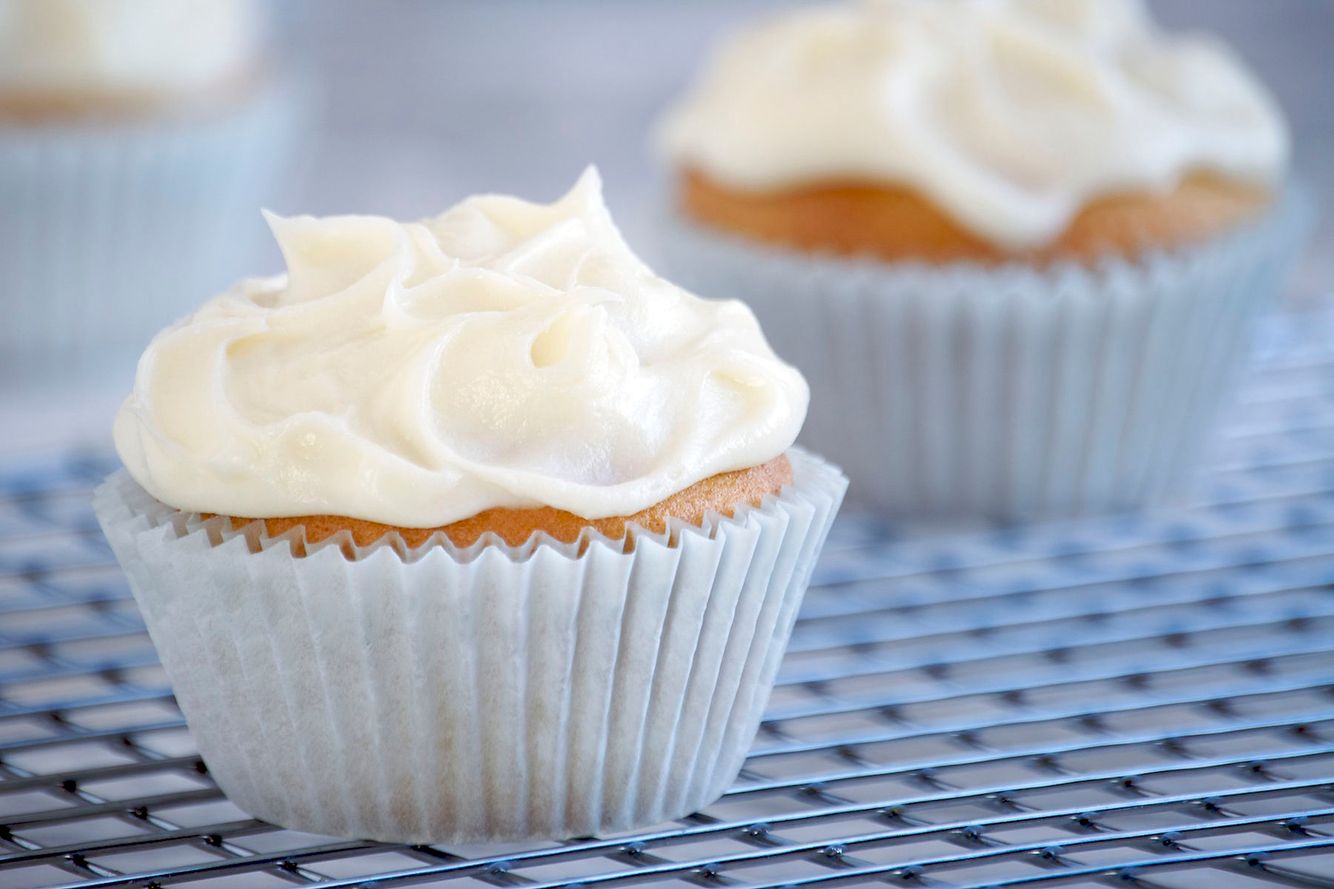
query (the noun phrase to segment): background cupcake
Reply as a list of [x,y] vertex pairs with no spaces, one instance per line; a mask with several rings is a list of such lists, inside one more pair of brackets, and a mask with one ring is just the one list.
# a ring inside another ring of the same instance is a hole
[[0,206],[0,295],[8,322],[0,328],[0,367],[7,384],[30,388],[77,383],[86,387],[132,374],[133,359],[151,333],[244,270],[257,241],[256,209],[273,196],[296,127],[293,90],[263,49],[264,23],[259,6],[249,0],[1,0],[0,5]]
[[126,466],[97,492],[96,512],[130,583],[210,773],[236,804],[260,818],[301,830],[405,842],[568,837],[654,824],[689,813],[717,797],[736,775],[756,729],[811,570],[847,484],[837,469],[790,447],[804,417],[808,390],[799,374],[774,356],[744,304],[702,300],[653,275],[620,240],[593,173],[551,206],[495,195],[472,198],[418,225],[369,216],[270,220],[289,267],[286,276],[245,282],[157,336],[140,362],[135,388],[116,421],[116,447]]
[[1104,0],[1064,3],[883,0],[812,8],[776,18],[728,43],[661,129],[662,146],[676,169],[679,218],[669,229],[666,247],[673,272],[705,293],[727,290],[751,302],[778,350],[801,366],[818,394],[805,440],[842,460],[854,482],[854,495],[893,513],[990,515],[1009,518],[1136,505],[1171,494],[1197,456],[1260,307],[1274,294],[1299,240],[1303,212],[1286,185],[1288,134],[1274,103],[1225,48],[1206,38],[1163,34],[1136,1]]

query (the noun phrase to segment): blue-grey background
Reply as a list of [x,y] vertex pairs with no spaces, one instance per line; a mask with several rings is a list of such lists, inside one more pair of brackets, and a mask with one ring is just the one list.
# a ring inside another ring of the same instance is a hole
[[[653,122],[687,85],[714,43],[747,23],[795,4],[770,0],[288,0],[270,0],[275,21],[269,54],[272,69],[301,83],[308,102],[293,172],[265,203],[281,213],[381,213],[408,219],[434,215],[459,199],[477,191],[504,191],[541,201],[557,197],[589,162],[601,167],[610,206],[632,245],[651,262],[654,258],[654,220],[667,204],[669,176],[649,146]],[[1334,0],[1150,0],[1160,20],[1171,27],[1212,30],[1234,45],[1275,92],[1293,124],[1296,173],[1326,210],[1334,204]],[[23,451],[79,442],[105,448],[112,417],[130,384],[131,367],[53,399],[48,392],[0,391],[0,449]],[[1326,212],[1290,288],[1289,305],[1313,306],[1334,288],[1334,228]],[[282,266],[257,210],[251,232],[257,252],[234,277],[277,272]],[[182,294],[182,305],[196,305],[213,294]]]
[[[751,0],[637,0],[475,0],[466,3],[429,0],[289,0],[278,36],[279,57],[294,61],[306,72],[318,95],[319,113],[308,140],[304,175],[278,209],[305,212],[374,212],[412,218],[434,214],[461,197],[480,190],[506,191],[537,199],[553,198],[569,185],[583,166],[593,161],[602,169],[609,201],[633,245],[652,258],[652,215],[665,192],[665,176],[647,141],[657,115],[683,89],[712,44],[748,21],[794,4]],[[1276,93],[1294,125],[1296,168],[1326,208],[1334,201],[1334,2],[1328,0],[1153,0],[1152,9],[1169,27],[1213,30],[1234,45]],[[1295,283],[1294,292],[1310,298],[1334,281],[1334,229],[1326,222]]]

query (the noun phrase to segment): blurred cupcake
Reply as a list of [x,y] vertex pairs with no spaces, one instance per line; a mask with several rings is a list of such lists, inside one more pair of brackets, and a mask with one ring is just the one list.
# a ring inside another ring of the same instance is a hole
[[780,353],[800,365],[816,394],[803,439],[844,464],[857,496],[893,514],[1028,517],[1141,505],[1173,493],[1196,460],[1259,309],[1275,294],[1300,240],[1307,213],[1286,185],[1288,135],[1276,104],[1226,48],[1207,38],[1163,34],[1136,0],[882,0],[790,11],[728,43],[661,129],[661,146],[676,171],[678,213],[666,230],[667,264],[679,279],[705,293],[728,293],[750,302]]
[[435,219],[409,225],[378,217],[270,219],[289,268],[286,276],[245,282],[159,335],[147,350],[114,432],[125,467],[96,493],[97,515],[125,571],[210,772],[238,806],[290,828],[403,842],[562,837],[628,829],[682,816],[715,799],[736,776],[755,730],[814,562],[847,484],[837,469],[790,446],[804,418],[808,390],[798,372],[777,360],[742,303],[704,301],[653,275],[619,238],[592,173],[551,206],[495,195],[470,198]]
[[264,55],[261,10],[252,0],[0,0],[0,207],[0,287],[7,323],[0,326],[0,369],[7,381],[25,384],[88,382],[119,370],[128,382],[134,356],[153,332],[242,271],[257,241],[256,212],[271,197],[294,132],[292,89]]

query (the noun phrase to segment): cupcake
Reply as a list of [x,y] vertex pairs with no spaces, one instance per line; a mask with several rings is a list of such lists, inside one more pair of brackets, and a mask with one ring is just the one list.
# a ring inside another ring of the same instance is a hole
[[0,285],[7,322],[0,330],[0,374],[20,385],[90,383],[122,370],[127,386],[137,351],[152,333],[234,279],[245,267],[260,230],[255,221],[260,204],[272,198],[293,131],[294,95],[284,76],[265,57],[260,9],[252,0],[0,0],[0,207]]
[[703,300],[652,274],[620,239],[591,170],[566,197],[546,206],[496,194],[469,198],[434,219],[408,225],[376,216],[269,218],[288,273],[242,283],[155,337],[140,361],[135,386],[115,422],[115,443],[125,466],[96,492],[96,512],[130,583],[208,769],[232,801],[253,815],[293,829],[406,843],[557,838],[630,829],[682,816],[715,799],[736,776],[755,731],[812,568],[847,484],[838,469],[792,446],[806,412],[807,388],[799,373],[776,358],[744,304]]
[[1144,505],[1172,496],[1187,478],[1232,381],[1256,314],[1278,290],[1305,228],[1305,206],[1287,185],[1288,135],[1274,101],[1225,47],[1204,36],[1164,34],[1135,0],[879,0],[808,8],[782,14],[729,42],[660,127],[660,148],[675,172],[676,209],[664,230],[667,265],[674,275],[702,293],[727,293],[750,302],[780,353],[803,369],[815,395],[803,440],[842,463],[853,480],[853,496],[892,515],[1021,519]]

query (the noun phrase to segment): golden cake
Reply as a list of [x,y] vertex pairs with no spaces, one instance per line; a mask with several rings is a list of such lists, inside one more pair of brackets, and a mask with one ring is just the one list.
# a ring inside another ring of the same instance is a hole
[[[656,533],[664,531],[672,518],[699,527],[711,513],[730,517],[741,505],[759,506],[764,497],[777,494],[792,481],[792,466],[784,454],[761,465],[711,476],[631,515],[590,520],[553,507],[512,508],[496,507],[437,528],[404,528],[369,521],[329,515],[303,516],[262,519],[267,535],[276,536],[300,527],[306,543],[316,543],[347,530],[357,545],[366,547],[393,533],[411,547],[417,547],[439,531],[458,547],[470,546],[483,536],[492,533],[510,545],[519,546],[538,533],[563,542],[574,542],[588,528],[615,541],[625,537],[629,525]],[[253,520],[233,517],[232,524],[236,528]]]

